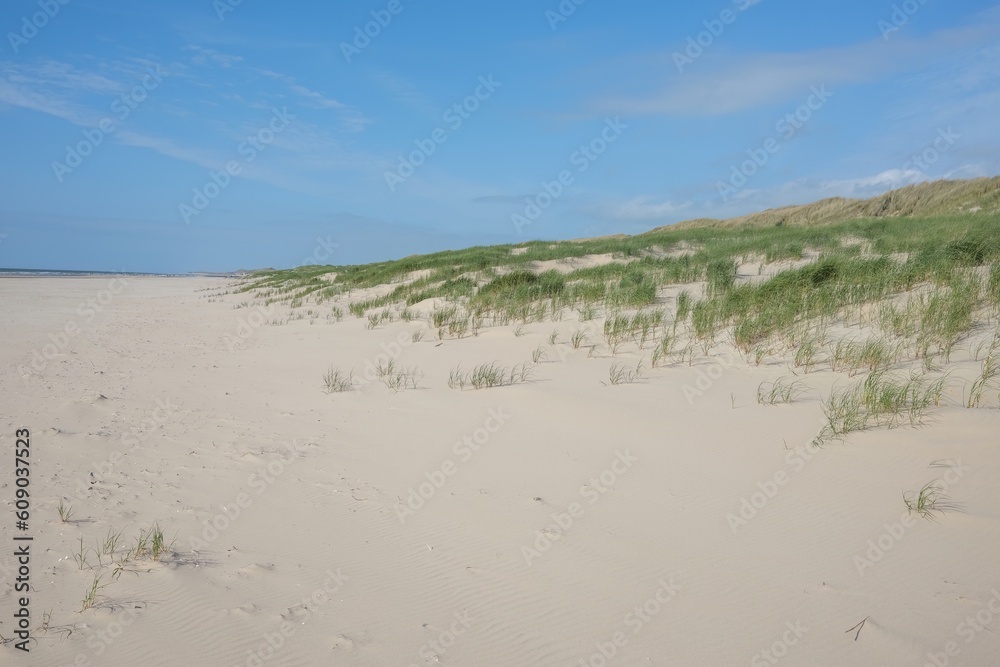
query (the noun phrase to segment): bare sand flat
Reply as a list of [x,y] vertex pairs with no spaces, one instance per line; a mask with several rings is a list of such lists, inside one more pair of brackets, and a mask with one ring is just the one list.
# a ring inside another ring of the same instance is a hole
[[[843,376],[821,368],[804,378],[809,390],[790,405],[758,405],[757,386],[790,373],[784,365],[748,363],[722,344],[711,357],[649,370],[633,385],[608,386],[611,364],[639,361],[634,352],[588,354],[567,344],[574,330],[601,325],[575,319],[484,330],[461,340],[411,339],[427,321],[385,323],[370,331],[362,319],[303,315],[291,320],[286,305],[236,307],[244,296],[216,296],[226,281],[200,278],[128,278],[114,285],[106,278],[0,278],[2,404],[0,437],[9,463],[16,428],[31,433],[32,665],[666,665],[995,665],[1000,654],[1000,409],[964,409],[959,386],[921,428],[872,429],[817,448],[810,445],[824,421],[820,401]],[[540,344],[547,350],[525,384],[479,391],[448,388],[449,370],[485,362],[525,364]],[[0,486],[9,511],[0,525],[0,635],[14,636],[13,473],[8,462]],[[934,480],[945,485],[955,508],[928,520],[908,514],[901,496]],[[368,372],[381,358],[421,371],[418,389],[394,392]],[[137,536],[157,523],[172,543],[159,557],[124,558]],[[348,393],[324,394],[322,375],[330,367],[355,368],[357,383]],[[954,352],[958,376],[977,367],[964,347]],[[26,659],[9,644],[0,649],[4,662]],[[74,513],[61,521],[60,501]]]

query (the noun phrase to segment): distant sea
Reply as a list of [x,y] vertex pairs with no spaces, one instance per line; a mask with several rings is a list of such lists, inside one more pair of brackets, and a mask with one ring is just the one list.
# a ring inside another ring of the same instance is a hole
[[138,276],[174,276],[178,274],[147,273],[141,272],[130,272],[88,271],[78,270],[74,271],[62,270],[0,268],[0,276],[23,276],[68,277],[91,276],[115,276],[119,275]]

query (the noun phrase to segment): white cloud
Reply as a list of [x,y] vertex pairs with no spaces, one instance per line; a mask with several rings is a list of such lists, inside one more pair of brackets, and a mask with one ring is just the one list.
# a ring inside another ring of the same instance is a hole
[[688,210],[693,203],[689,201],[677,203],[670,201],[658,201],[654,198],[649,196],[640,196],[624,202],[599,202],[582,207],[581,211],[599,218],[607,220],[638,221],[675,220],[680,212]]
[[604,94],[592,104],[600,112],[634,115],[721,115],[779,103],[800,96],[812,86],[826,85],[831,87],[883,80],[888,76],[921,69],[941,61],[941,55],[977,44],[994,43],[1000,34],[1000,12],[990,11],[980,16],[976,24],[961,28],[940,30],[925,37],[916,38],[899,35],[887,42],[874,33],[871,40],[844,47],[785,53],[734,54],[720,45],[714,46],[682,72],[677,72],[672,55],[674,51],[631,59],[631,67],[651,70],[648,80],[656,81],[656,91],[633,94]]
[[191,148],[178,145],[171,139],[149,135],[124,128],[117,130],[115,137],[120,143],[130,146],[149,149],[168,157],[196,164],[207,169],[218,169],[225,163],[226,159],[221,159],[202,149]]
[[377,70],[374,75],[373,81],[386,91],[398,102],[416,110],[429,117],[438,117],[442,111],[410,82],[387,70]]
[[225,54],[209,48],[205,48],[198,45],[188,45],[185,50],[195,52],[191,58],[191,62],[196,65],[203,66],[213,65],[224,69],[228,69],[244,61],[244,59],[240,56]]
[[[926,173],[912,169],[895,169],[887,170],[872,176],[852,179],[832,180],[825,181],[820,184],[819,190],[834,193],[838,196],[866,198],[891,190],[931,179]],[[829,194],[825,196],[835,196]]]
[[260,75],[282,82],[287,86],[288,90],[300,98],[302,105],[308,108],[337,111],[343,124],[343,128],[352,132],[361,132],[371,123],[371,119],[366,116],[358,109],[299,84],[293,77],[269,70],[256,70]]
[[0,62],[0,103],[31,110],[57,117],[81,126],[95,126],[107,113],[94,112],[82,99],[87,96],[99,95],[106,96],[106,109],[115,94],[124,90],[125,86],[99,74],[80,70],[69,64],[50,60],[32,62]]

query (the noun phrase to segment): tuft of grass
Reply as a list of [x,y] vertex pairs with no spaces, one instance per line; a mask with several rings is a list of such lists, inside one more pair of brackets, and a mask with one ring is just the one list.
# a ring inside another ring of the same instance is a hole
[[131,549],[130,554],[132,559],[136,560],[149,554],[150,550],[150,537],[147,531],[141,529],[136,541],[136,545]]
[[163,531],[156,523],[149,529],[149,551],[150,555],[154,561],[158,561],[163,554],[171,548],[172,542],[168,544],[165,540]]
[[94,607],[98,602],[102,596],[99,595],[99,591],[107,585],[105,584],[101,584],[101,580],[103,577],[103,573],[97,573],[94,577],[90,587],[86,590],[85,595],[82,601],[82,606],[81,611],[85,611]]
[[579,329],[572,334],[570,342],[572,347],[575,349],[579,349],[583,345],[587,343],[589,339],[588,336],[587,331],[583,329]]
[[389,360],[387,363],[380,360],[375,368],[376,375],[380,379],[382,379],[397,372],[398,368],[394,360]]
[[58,514],[62,523],[68,523],[70,520],[74,512],[72,506],[65,504],[64,500],[61,499],[58,508],[57,507]]
[[823,404],[823,410],[828,422],[820,435],[821,440],[832,435],[837,437],[872,427],[887,426],[891,428],[907,422],[912,426],[920,425],[924,417],[931,407],[940,405],[946,382],[945,376],[934,380],[913,376],[907,379],[901,379],[890,376],[884,371],[874,371],[863,381],[847,389],[833,392]]
[[605,321],[603,330],[605,342],[613,355],[617,354],[619,346],[630,338],[633,332],[632,323],[632,319],[625,315],[615,314],[608,317]]
[[621,364],[614,363],[609,370],[609,379],[612,386],[635,383],[641,378],[642,372],[642,363],[640,360],[634,369],[628,367]]
[[680,322],[684,322],[691,312],[693,305],[693,301],[691,295],[687,290],[683,290],[678,295],[676,301],[675,325]]
[[439,309],[435,309],[431,314],[431,320],[434,328],[440,329],[453,320],[458,314],[458,309],[454,306],[450,306]]
[[338,369],[331,367],[326,372],[323,377],[326,394],[338,393],[350,391],[353,386],[354,378],[354,371],[352,370],[346,374]]
[[784,378],[780,378],[771,383],[765,382],[758,386],[757,397],[758,404],[767,405],[787,404],[792,403],[808,389],[803,383],[795,381],[788,382]]
[[943,513],[946,509],[953,508],[953,505],[946,503],[948,497],[946,491],[938,485],[935,480],[925,485],[917,492],[907,492],[903,494],[903,501],[909,513],[916,513],[922,518],[933,520],[935,513]]
[[956,272],[947,286],[937,288],[930,295],[923,295],[913,302],[912,307],[919,323],[916,336],[918,357],[928,358],[930,348],[934,346],[947,362],[954,347],[973,327],[975,320],[975,313],[983,287],[982,282],[977,278]]
[[523,324],[520,324],[515,327],[514,332],[515,337],[520,337],[526,334],[525,328]]
[[971,408],[975,408],[979,407],[982,401],[983,395],[987,388],[996,388],[996,379],[1000,374],[1000,350],[995,349],[998,341],[995,341],[986,359],[984,360],[981,373],[973,382],[968,399],[966,403],[966,407]]
[[898,361],[902,354],[902,342],[891,343],[886,338],[870,338],[861,342],[843,339],[838,341],[832,352],[831,358],[832,370],[839,372],[847,372],[849,377],[853,377],[863,370],[872,371],[888,369]]
[[659,367],[664,361],[669,358],[673,351],[673,348],[676,342],[676,337],[674,334],[665,332],[658,344],[654,347],[651,356],[651,365],[654,369]]
[[805,335],[796,349],[796,353],[794,359],[794,366],[798,368],[803,368],[806,373],[810,373],[812,369],[820,360],[820,354],[826,343],[826,334],[825,330],[815,332]]
[[731,290],[735,283],[738,270],[738,266],[736,262],[730,258],[714,260],[708,264],[706,270],[706,275],[708,283],[708,287],[707,291],[710,296],[716,296],[724,294]]
[[553,330],[550,334],[547,340],[549,345],[557,345],[559,333],[558,330]]
[[457,317],[448,322],[447,328],[449,335],[461,339],[468,334],[470,327],[470,322],[468,318],[464,317]]
[[497,362],[483,364],[475,367],[470,371],[464,371],[459,367],[451,371],[449,377],[449,387],[455,389],[464,389],[467,385],[477,390],[482,389],[514,385],[524,383],[530,380],[532,369],[527,364],[523,364],[507,367],[500,366]]
[[117,549],[122,535],[122,530],[115,531],[113,528],[109,527],[108,532],[100,551],[105,555],[113,555]]
[[547,358],[547,353],[543,346],[539,345],[532,352],[532,361],[535,365],[539,363]]
[[396,392],[409,388],[416,389],[420,374],[416,368],[399,368],[393,359],[386,363],[381,361],[376,367],[376,374],[380,381],[390,389]]
[[84,547],[83,539],[82,535],[79,539],[79,544],[77,550],[72,555],[79,569],[81,570],[89,566],[87,556],[88,548]]
[[449,373],[448,386],[452,389],[464,390],[469,381],[469,377],[468,373],[462,370],[460,366],[459,368],[452,369]]

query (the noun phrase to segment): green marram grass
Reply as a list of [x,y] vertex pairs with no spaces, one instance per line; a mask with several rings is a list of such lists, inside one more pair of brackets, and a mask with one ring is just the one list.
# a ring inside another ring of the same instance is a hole
[[935,515],[951,509],[956,509],[954,504],[947,502],[948,496],[946,490],[935,481],[925,484],[918,492],[907,492],[903,494],[903,501],[909,513],[915,513],[924,519],[935,520]]
[[467,372],[459,366],[450,372],[448,383],[450,388],[460,390],[470,387],[476,390],[514,385],[531,381],[532,369],[528,364],[522,364],[511,367],[505,367],[496,362],[481,364]]
[[[814,319],[832,320],[923,285],[930,288],[909,305],[886,307],[880,319],[887,335],[903,334],[918,354],[947,356],[972,326],[971,319],[984,305],[1000,312],[1000,215],[980,213],[905,219],[860,218],[821,226],[796,226],[664,229],[636,236],[594,239],[575,242],[531,242],[514,246],[477,247],[360,266],[310,267],[253,274],[240,289],[266,302],[349,297],[354,292],[382,285],[394,286],[386,295],[352,300],[347,307],[354,316],[367,318],[372,328],[394,317],[389,307],[401,309],[430,298],[439,304],[430,316],[439,336],[463,337],[483,327],[561,319],[562,313],[576,311],[584,322],[603,310],[613,318],[668,302],[662,291],[671,286],[682,286],[673,308],[673,330],[690,325],[699,344],[709,351],[723,331],[729,329],[736,347],[749,356],[781,339],[791,328]],[[807,250],[820,258],[800,268],[783,271],[766,280],[740,283],[736,272],[740,263],[756,257],[773,261],[802,259]],[[531,263],[610,253],[615,262],[563,272],[532,272]],[[630,337],[620,327],[607,345],[615,350]],[[639,329],[637,344],[641,347],[651,340],[651,331]],[[699,298],[687,285],[701,281],[707,286]],[[986,279],[971,272],[986,266]],[[689,248],[688,254],[670,254],[678,248]]]
[[921,376],[897,377],[883,371],[874,371],[863,380],[846,389],[834,390],[822,405],[827,422],[820,434],[821,439],[844,436],[852,432],[883,426],[891,428],[907,423],[912,426],[921,425],[925,417],[932,408],[941,404],[947,380],[945,376],[933,379]]
[[[337,312],[348,312],[374,328],[397,319],[412,322],[422,312],[437,339],[475,337],[486,327],[514,327],[523,334],[536,322],[596,320],[589,336],[586,328],[567,328],[570,347],[608,350],[612,356],[649,352],[652,368],[712,355],[720,343],[731,342],[748,363],[787,363],[795,374],[824,370],[867,379],[852,388],[837,390],[823,404],[829,437],[876,426],[916,423],[941,399],[944,380],[928,374],[919,377],[899,375],[914,364],[928,372],[950,362],[965,340],[973,340],[983,323],[1000,321],[1000,178],[918,185],[866,202],[838,200],[756,214],[734,223],[707,220],[656,229],[643,234],[568,241],[533,241],[512,245],[481,246],[356,266],[311,266],[253,273],[238,289],[260,303],[318,304],[335,299]],[[451,372],[450,386],[483,388],[518,383],[528,365],[512,368],[489,364]],[[979,378],[970,381],[964,403],[971,408],[988,402],[1000,373],[995,355],[986,355]],[[759,389],[758,399],[765,404],[795,401],[803,385],[781,381]],[[560,271],[536,269],[548,262],[608,254],[611,262]],[[328,391],[350,389],[351,376],[332,369],[323,380]],[[538,365],[550,351],[536,348],[531,361]],[[553,331],[548,344],[554,347],[559,339]],[[618,363],[618,371],[636,372]]]

